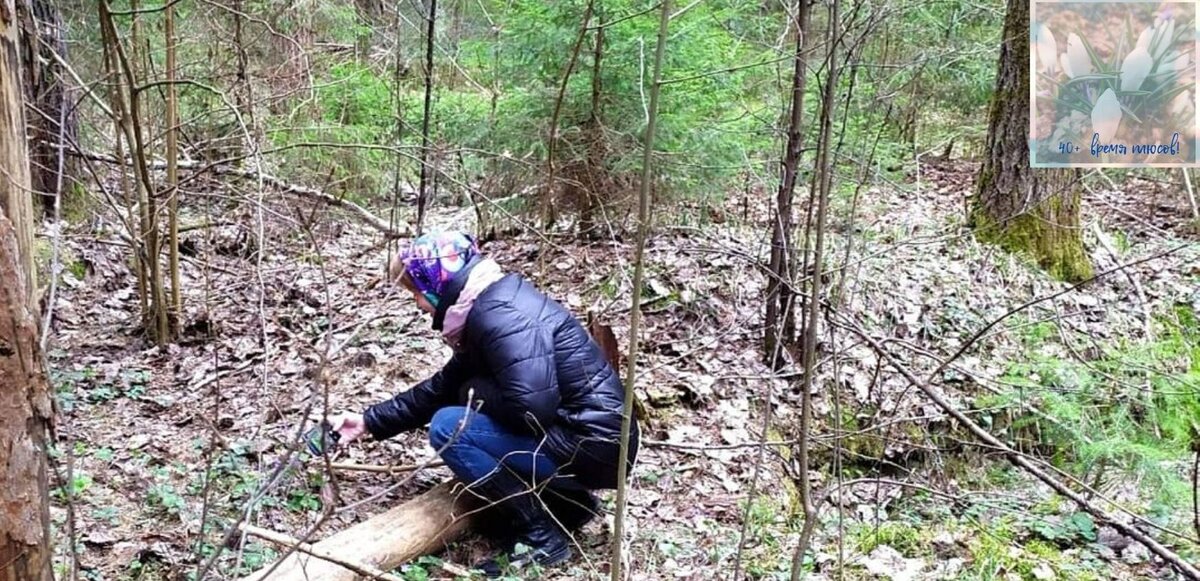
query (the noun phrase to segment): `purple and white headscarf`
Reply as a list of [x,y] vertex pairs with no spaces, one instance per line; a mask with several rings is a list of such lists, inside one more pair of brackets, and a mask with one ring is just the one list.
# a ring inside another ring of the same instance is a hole
[[479,253],[478,245],[472,237],[461,232],[449,231],[425,234],[414,240],[401,259],[405,262],[405,270],[419,292],[423,294],[436,306],[454,275],[462,269],[470,259]]

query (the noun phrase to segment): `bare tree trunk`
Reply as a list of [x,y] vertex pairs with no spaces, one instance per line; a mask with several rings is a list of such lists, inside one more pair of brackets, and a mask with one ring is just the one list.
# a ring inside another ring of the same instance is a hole
[[355,45],[355,54],[360,65],[369,63],[371,44],[374,27],[379,19],[379,5],[373,0],[354,0],[361,30],[356,34]]
[[179,261],[178,188],[178,127],[179,123],[177,93],[175,84],[177,72],[177,38],[175,32],[174,5],[167,5],[165,15],[166,57],[166,75],[167,79],[166,96],[166,148],[169,237],[168,245],[171,286],[171,298],[172,328],[178,328],[183,319],[183,312],[180,283]]
[[248,82],[247,69],[247,56],[243,41],[243,5],[242,0],[233,0],[234,15],[234,42],[237,55],[235,102],[239,111],[245,111],[247,107],[247,101],[249,96],[245,90]]
[[0,464],[0,581],[52,581],[47,448],[53,410],[37,343],[35,281],[32,260],[32,205],[29,191],[30,177],[18,59],[19,42],[15,0],[0,0],[0,203],[4,204],[0,217],[0,446],[5,458]]
[[804,514],[804,523],[793,557],[791,580],[796,581],[802,578],[804,559],[816,522],[816,504],[813,499],[809,475],[809,436],[812,420],[812,388],[815,380],[817,340],[819,333],[821,296],[823,279],[824,235],[827,218],[833,168],[830,151],[832,137],[832,120],[836,103],[836,89],[838,76],[837,48],[841,35],[837,0],[833,0],[829,5],[829,26],[825,84],[822,105],[818,156],[816,167],[819,176],[812,273],[808,278],[810,282],[801,358],[804,369],[803,384],[801,390],[801,418],[797,449],[800,499]]
[[1081,187],[1077,169],[1034,169],[1030,168],[1028,143],[1029,113],[1029,0],[1009,0],[1000,53],[995,95],[990,108],[986,155],[980,170],[977,193],[971,217],[972,226],[980,240],[997,244],[1008,250],[1029,253],[1050,275],[1069,281],[1079,281],[1092,276],[1092,266],[1083,246],[1079,220]]
[[437,4],[437,0],[429,0],[429,6],[426,18],[426,51],[424,65],[425,82],[422,127],[422,148],[421,152],[416,229],[418,235],[422,233],[427,205],[430,201],[428,194],[428,166],[430,155],[430,133],[431,101],[433,81],[433,51]]
[[629,339],[620,442],[620,454],[616,495],[616,509],[613,531],[610,569],[612,581],[621,581],[623,565],[624,520],[627,500],[628,451],[634,401],[641,316],[641,301],[644,272],[644,253],[652,218],[650,205],[653,155],[661,74],[667,37],[671,0],[663,0],[662,4],[647,114],[648,118],[643,144],[642,169],[639,198],[637,245],[634,261],[635,266],[630,317]]
[[[248,53],[245,46],[244,32],[245,24],[245,3],[241,0],[232,0],[233,32],[233,48],[236,54],[235,84],[232,91],[236,108],[240,115],[247,120],[248,129],[253,130],[254,122],[252,86],[248,74]],[[233,156],[239,158],[236,164],[244,168],[248,153],[255,147],[245,136],[234,140],[232,135],[222,135],[231,143],[237,143],[241,145],[230,145],[233,149]],[[236,115],[232,122],[233,131],[240,132],[239,120]]]
[[[401,149],[403,141],[404,119],[404,106],[402,84],[404,73],[403,55],[401,42],[402,32],[402,3],[397,2],[395,6],[395,16],[393,26],[395,37],[393,49],[395,53],[393,68],[394,126],[393,141],[396,148],[393,164],[393,185],[392,200],[389,216],[389,227],[395,230],[400,193],[402,168],[405,157]],[[388,270],[396,244],[395,240],[389,237],[386,241],[387,249],[387,260],[382,266],[384,273]]]
[[68,173],[74,164],[68,162],[60,142],[76,139],[75,116],[67,101],[67,87],[59,60],[55,58],[55,51],[62,59],[66,56],[65,29],[56,6],[48,0],[34,0],[17,4],[18,16],[22,22],[23,38],[21,42],[30,161],[31,188],[43,201],[42,208],[45,215],[52,216],[61,195],[62,173]]
[[794,339],[795,323],[794,295],[789,285],[793,279],[795,261],[792,242],[794,229],[793,202],[797,170],[804,139],[803,118],[807,63],[806,46],[810,20],[809,0],[799,0],[796,4],[797,23],[790,117],[786,149],[782,162],[782,177],[776,200],[776,210],[772,225],[772,242],[769,265],[770,277],[767,283],[764,325],[764,356],[773,369],[779,369],[783,366],[782,347]]
[[[35,320],[24,282],[33,277],[22,270],[16,232],[27,227],[12,224],[6,216],[0,216],[0,449],[5,450],[5,462],[0,464],[0,581],[21,581],[52,580],[49,524],[47,439],[52,417],[52,409],[37,344]],[[8,162],[18,160],[27,166],[25,158],[2,159],[6,171],[18,167]],[[0,47],[0,57],[8,58],[7,48]],[[0,13],[0,28],[4,27],[4,15]],[[8,140],[14,134],[0,135]]]
[[[120,77],[115,52],[107,40],[106,36],[102,33],[104,63],[109,89],[110,110],[114,127],[114,154],[117,160],[124,160],[124,139],[127,134],[125,130],[124,99],[121,93]],[[150,328],[150,315],[148,285],[143,257],[138,245],[134,245],[130,265],[136,276],[139,305],[140,322],[143,328]],[[123,199],[127,213],[126,220],[131,238],[137,238],[138,221],[135,215],[135,209],[137,205],[134,189],[124,163],[119,163],[118,168]]]
[[17,13],[15,0],[0,0],[0,160],[6,173],[0,175],[0,211],[15,226],[17,263],[26,276],[21,278],[26,284],[21,296],[28,298],[31,311],[36,312],[38,303],[33,246],[33,208],[23,105],[21,72],[19,67],[21,46],[20,26],[16,19]]
[[603,102],[602,63],[604,40],[604,26],[599,3],[596,7],[597,23],[593,52],[591,108],[590,116],[585,125],[583,134],[588,141],[585,171],[588,178],[583,191],[584,198],[580,213],[578,230],[581,237],[593,237],[596,229],[596,214],[603,201],[600,196],[607,191],[608,179],[605,163],[608,155],[602,119]]
[[[161,346],[171,339],[167,300],[159,260],[161,249],[158,232],[157,211],[157,201],[148,170],[142,133],[137,86],[137,75],[134,64],[124,51],[106,0],[98,0],[99,15],[102,37],[110,49],[114,64],[124,76],[124,89],[120,80],[116,83],[113,94],[116,98],[113,109],[122,115],[121,127],[130,148],[139,200],[141,227],[138,252],[146,275],[150,314],[144,318],[146,332]],[[136,44],[136,36],[131,36],[131,43]],[[128,108],[125,101],[126,89],[128,93]]]

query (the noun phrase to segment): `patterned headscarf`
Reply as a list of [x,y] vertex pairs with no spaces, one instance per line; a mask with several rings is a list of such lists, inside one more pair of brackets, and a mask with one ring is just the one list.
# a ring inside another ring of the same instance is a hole
[[429,233],[417,238],[401,257],[406,272],[418,291],[422,293],[436,306],[453,276],[463,268],[472,257],[479,253],[478,245],[472,237],[462,232],[450,231]]

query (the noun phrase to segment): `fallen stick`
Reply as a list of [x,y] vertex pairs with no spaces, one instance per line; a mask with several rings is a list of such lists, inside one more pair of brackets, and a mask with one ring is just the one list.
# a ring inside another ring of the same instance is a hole
[[912,385],[920,390],[935,404],[968,429],[977,439],[1005,455],[1010,462],[1030,474],[1073,502],[1100,522],[1106,523],[1123,535],[1142,544],[1152,553],[1163,559],[1185,577],[1194,581],[1200,581],[1200,569],[1185,560],[1181,556],[1141,531],[1116,519],[1037,465],[1026,456],[1018,452],[983,428],[955,407],[927,383],[919,379],[872,336],[847,317],[842,317],[844,321],[841,326],[851,331],[867,342],[878,355],[882,357]]
[[189,391],[194,392],[222,378],[240,373],[247,370],[262,358],[263,353],[259,353],[242,363],[236,367],[223,370],[208,376],[188,388]]
[[[440,467],[446,464],[441,461],[435,461],[427,464],[403,465],[381,465],[349,463],[330,462],[329,467],[335,470],[370,472],[374,473],[397,474],[411,472],[419,469]],[[325,463],[320,459],[312,459],[308,461],[311,464],[324,467]]]
[[267,540],[271,542],[293,548],[298,551],[341,566],[362,575],[386,581],[404,581],[400,577],[388,573],[366,563],[358,563],[341,558],[287,535],[244,523],[238,524],[238,529],[247,534]]
[[[441,484],[415,498],[312,544],[310,548],[325,554],[336,555],[342,560],[385,570],[390,570],[416,558],[436,552],[466,532],[470,526],[470,513],[477,508],[472,494],[462,490],[462,485],[453,480]],[[294,551],[275,567],[273,562],[246,577],[241,581],[357,581],[365,577],[359,572],[338,564]]]

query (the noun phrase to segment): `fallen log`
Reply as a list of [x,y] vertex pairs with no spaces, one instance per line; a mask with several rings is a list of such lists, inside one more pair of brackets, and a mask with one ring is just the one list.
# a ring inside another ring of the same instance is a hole
[[[415,498],[311,545],[306,548],[324,555],[334,555],[341,561],[384,571],[388,571],[408,561],[438,551],[470,528],[470,512],[476,508],[473,494],[464,491],[461,484],[451,481],[439,485]],[[288,556],[272,571],[273,563],[246,577],[241,581],[308,581],[314,579],[325,581],[357,581],[368,577],[338,564],[298,551]]]
[[352,562],[331,553],[318,549],[312,545],[286,535],[244,523],[238,525],[238,529],[244,533],[264,539],[271,542],[293,548],[300,552],[341,566],[347,569],[368,577],[385,581],[404,581],[399,577],[367,564]]

